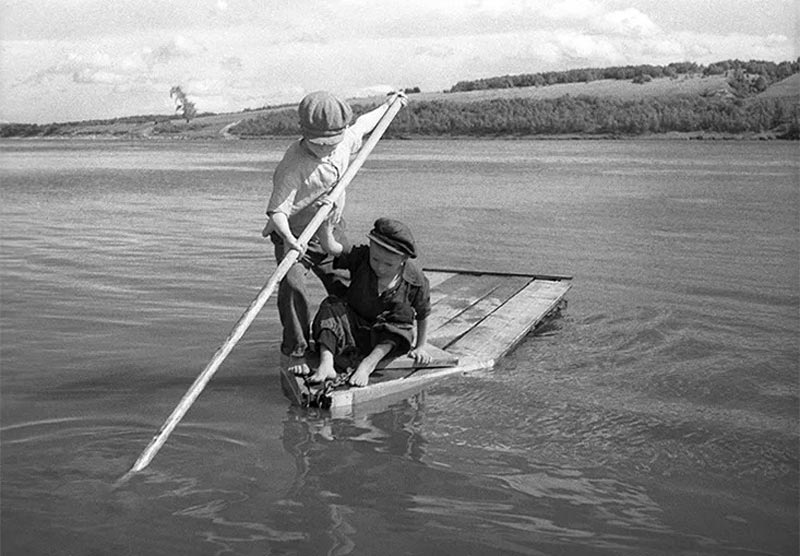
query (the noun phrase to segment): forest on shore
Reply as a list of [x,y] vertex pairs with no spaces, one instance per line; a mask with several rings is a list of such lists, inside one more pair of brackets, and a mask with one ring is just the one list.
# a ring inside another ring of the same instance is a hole
[[[707,132],[735,134],[774,132],[777,138],[800,139],[800,112],[796,101],[784,98],[766,99],[738,99],[697,97],[631,100],[577,96],[565,96],[555,99],[505,98],[463,103],[452,103],[445,101],[431,101],[413,102],[396,116],[384,136],[397,138],[417,136],[469,136],[592,135],[610,136],[655,134],[673,132]],[[242,122],[228,131],[242,138],[251,137],[300,134],[295,110],[288,109]]]
[[[682,76],[700,76],[725,75],[729,89],[709,95],[674,95],[654,98],[626,99],[580,95],[546,99],[524,97],[487,99],[470,102],[450,102],[443,100],[413,102],[395,118],[387,133],[386,137],[423,136],[490,136],[573,135],[608,136],[698,132],[726,134],[756,134],[771,131],[776,138],[800,139],[800,108],[797,97],[762,98],[758,96],[771,85],[800,72],[800,59],[792,62],[776,62],[727,60],[704,66],[688,62],[659,66],[647,65],[583,69],[511,76],[459,82],[447,92],[534,87],[612,79],[642,84],[661,78],[678,79]],[[300,133],[296,117],[291,108],[237,124],[229,133],[243,137]]]
[[[416,95],[417,88],[406,90],[412,102],[398,114],[386,133],[386,137],[479,137],[572,136],[609,137],[672,133],[691,133],[762,137],[800,140],[800,96],[793,81],[778,94],[768,93],[800,75],[799,60],[780,62],[726,60],[705,66],[687,62],[658,66],[648,65],[595,68],[506,76],[459,82],[449,90],[436,96]],[[570,83],[589,83],[600,80],[617,80],[628,88],[663,80],[685,83],[714,77],[723,87],[651,96],[568,94],[554,98],[538,98],[530,92]],[[223,131],[225,137],[252,138],[300,135],[295,105],[242,111],[239,118],[231,117]],[[138,125],[147,131],[138,135],[149,137],[190,137],[192,132],[218,124],[214,114],[198,114],[193,122],[179,115],[167,116],[152,115],[85,122],[83,127],[121,124]],[[0,137],[38,137],[78,135],[78,122],[60,124],[0,124]],[[371,109],[378,101],[352,104],[356,115]],[[114,135],[132,134],[128,131],[113,131]]]
[[448,92],[457,92],[518,87],[543,86],[567,83],[590,82],[603,79],[630,80],[635,83],[644,83],[657,78],[675,78],[688,75],[701,75],[705,77],[716,75],[727,75],[732,90],[740,96],[763,92],[772,84],[800,72],[800,59],[793,61],[776,62],[753,60],[748,61],[734,60],[727,60],[714,63],[705,66],[690,62],[671,63],[665,66],[647,65],[614,66],[605,68],[584,68],[563,71],[513,75],[458,82]]

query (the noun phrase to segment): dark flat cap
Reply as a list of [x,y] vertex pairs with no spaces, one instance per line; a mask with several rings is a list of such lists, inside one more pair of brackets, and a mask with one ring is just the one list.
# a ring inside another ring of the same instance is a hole
[[413,258],[417,256],[414,238],[409,228],[403,223],[397,220],[386,218],[380,218],[375,221],[373,230],[368,235],[369,238],[388,250]]

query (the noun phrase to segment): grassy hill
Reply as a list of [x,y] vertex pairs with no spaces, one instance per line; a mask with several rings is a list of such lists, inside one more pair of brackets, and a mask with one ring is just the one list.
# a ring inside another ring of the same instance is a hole
[[[644,83],[634,83],[630,80],[605,79],[578,83],[564,83],[534,87],[516,87],[458,92],[423,92],[409,95],[413,106],[465,105],[503,99],[522,99],[541,100],[583,97],[629,102],[686,98],[733,99],[734,93],[725,75],[704,75],[698,73],[652,79]],[[130,118],[98,122],[77,122],[36,126],[40,132],[27,135],[86,138],[167,139],[236,139],[237,135],[231,133],[239,124],[295,110],[293,105],[241,112],[200,116],[187,123],[180,119],[158,116]],[[800,74],[794,74],[788,78],[773,84],[759,94],[757,98],[798,100],[800,88]],[[349,99],[357,112],[384,101],[385,96]],[[4,131],[5,136],[26,135]],[[297,118],[293,114],[284,118]],[[290,129],[286,134],[294,134]]]
[[800,74],[795,74],[785,79],[774,84],[758,95],[761,98],[792,98],[800,100]]

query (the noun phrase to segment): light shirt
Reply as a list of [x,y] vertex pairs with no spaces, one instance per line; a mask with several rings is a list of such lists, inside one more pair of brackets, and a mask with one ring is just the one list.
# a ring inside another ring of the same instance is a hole
[[[267,207],[267,215],[271,217],[275,213],[280,212],[287,215],[292,233],[298,236],[312,219],[317,211],[316,203],[320,197],[330,191],[342,176],[349,165],[351,157],[362,146],[362,134],[349,127],[345,132],[342,141],[335,146],[330,154],[320,159],[302,144],[302,140],[298,140],[291,144],[273,173],[273,188]],[[344,191],[335,204],[343,208],[345,201]]]

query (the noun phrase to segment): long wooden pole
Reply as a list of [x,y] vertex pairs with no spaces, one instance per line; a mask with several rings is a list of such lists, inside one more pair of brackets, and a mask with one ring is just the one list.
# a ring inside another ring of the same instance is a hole
[[[296,250],[290,250],[284,257],[267,282],[236,323],[223,344],[215,353],[210,361],[194,382],[171,414],[128,472],[117,483],[124,483],[131,476],[145,468],[150,462],[217,370],[250,325],[285,275],[298,258],[299,254]],[[399,110],[402,106],[402,99],[398,94],[392,101],[356,157],[335,186],[323,199],[323,204],[298,238],[298,242],[306,245],[331,212],[334,203],[352,180]]]

